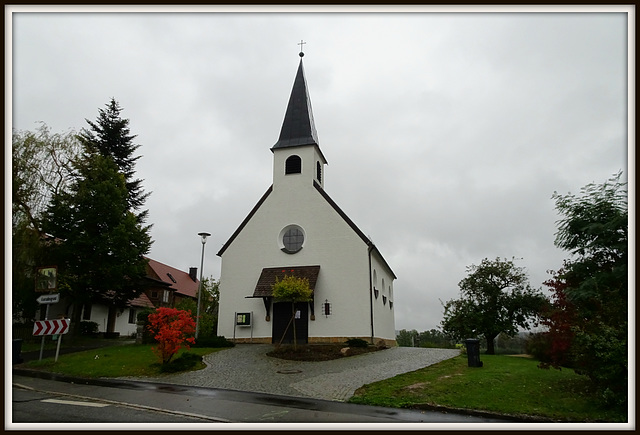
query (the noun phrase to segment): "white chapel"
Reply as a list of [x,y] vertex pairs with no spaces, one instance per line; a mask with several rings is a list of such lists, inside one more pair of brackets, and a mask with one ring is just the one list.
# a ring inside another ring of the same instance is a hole
[[324,169],[328,162],[320,148],[314,123],[302,59],[304,53],[301,57],[279,139],[271,149],[273,156],[273,183],[217,254],[221,259],[218,334],[236,342],[270,343],[291,342],[294,334],[289,324],[292,318],[291,304],[274,301],[271,287],[276,280],[291,275],[308,278],[313,294],[312,302],[298,303],[295,309],[297,343],[317,343],[342,342],[351,338],[361,338],[373,344],[383,341],[388,345],[395,345],[394,296],[394,273],[374,244],[338,206],[324,190]]

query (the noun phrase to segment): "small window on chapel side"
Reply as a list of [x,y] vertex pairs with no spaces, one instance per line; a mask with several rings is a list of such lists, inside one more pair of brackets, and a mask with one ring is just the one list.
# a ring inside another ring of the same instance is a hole
[[300,157],[296,155],[293,155],[288,158],[287,159],[285,163],[285,173],[286,175],[290,174],[294,174],[301,173],[302,162]]
[[317,162],[317,178],[318,182],[322,183],[322,166],[320,162]]

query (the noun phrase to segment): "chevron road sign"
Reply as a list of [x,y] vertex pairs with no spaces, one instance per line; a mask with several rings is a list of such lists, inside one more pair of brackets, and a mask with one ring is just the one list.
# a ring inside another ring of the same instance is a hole
[[64,334],[68,333],[70,324],[70,319],[56,319],[52,320],[36,321],[34,325],[33,336],[42,336],[49,335]]

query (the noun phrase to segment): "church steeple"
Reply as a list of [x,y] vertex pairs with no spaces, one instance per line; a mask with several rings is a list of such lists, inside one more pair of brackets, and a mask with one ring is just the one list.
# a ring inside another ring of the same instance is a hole
[[302,60],[303,52],[299,53],[301,58],[281,130],[279,139],[272,149],[309,145],[314,145],[319,146],[317,135],[315,128],[311,105],[304,73]]
[[300,52],[300,61],[287,108],[278,142],[271,149],[274,156],[274,189],[279,189],[284,186],[312,186],[315,182],[324,189],[324,166],[327,162],[319,146],[312,113],[310,100],[303,68],[302,58],[305,54]]

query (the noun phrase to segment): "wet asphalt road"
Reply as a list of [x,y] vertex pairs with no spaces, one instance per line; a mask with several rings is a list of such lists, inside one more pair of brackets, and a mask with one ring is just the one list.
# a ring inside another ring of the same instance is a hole
[[[404,427],[408,424],[440,423],[459,424],[499,423],[504,424],[505,420],[449,413],[395,409],[351,404],[315,399],[307,399],[258,393],[175,385],[149,382],[111,380],[82,380],[45,374],[35,376],[25,376],[13,374],[12,423],[50,422],[55,423],[95,422],[114,423],[158,423],[187,422],[217,426],[232,423],[297,423],[400,424]],[[41,402],[53,397],[68,402],[81,401],[107,405],[103,408],[79,406],[73,410],[69,404],[58,404],[57,408],[47,401],[48,412]],[[140,416],[136,417],[132,410],[140,410]],[[149,416],[158,415],[155,420]]]

